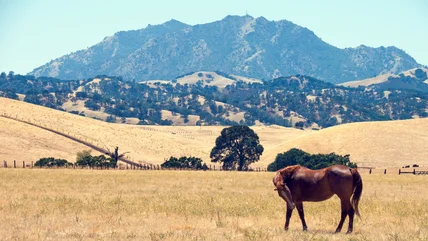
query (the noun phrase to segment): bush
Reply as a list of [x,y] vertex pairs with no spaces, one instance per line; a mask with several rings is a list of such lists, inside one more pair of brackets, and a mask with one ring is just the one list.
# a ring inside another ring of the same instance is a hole
[[326,154],[316,154],[312,155],[301,150],[296,148],[293,148],[286,152],[278,154],[274,162],[268,165],[268,171],[276,171],[282,168],[293,165],[299,165],[304,166],[311,169],[319,169],[338,164],[347,166],[353,168],[358,166],[351,162],[348,155],[342,156],[334,153]]
[[35,166],[38,167],[51,167],[56,166],[61,167],[66,165],[67,164],[72,164],[67,161],[68,160],[62,159],[56,159],[52,157],[47,157],[49,158],[42,158],[37,161],[36,160]]
[[87,93],[85,92],[76,92],[76,98],[83,99],[88,97]]
[[115,160],[109,157],[102,155],[97,156],[93,156],[89,153],[92,151],[88,150],[84,150],[84,151],[79,152],[78,151],[75,165],[78,166],[102,167],[113,167],[117,166]]
[[175,157],[171,157],[169,159],[162,164],[161,165],[162,168],[179,168],[190,169],[203,170],[207,170],[208,168],[206,164],[202,163],[202,159],[195,157],[187,157],[183,156],[178,159]]

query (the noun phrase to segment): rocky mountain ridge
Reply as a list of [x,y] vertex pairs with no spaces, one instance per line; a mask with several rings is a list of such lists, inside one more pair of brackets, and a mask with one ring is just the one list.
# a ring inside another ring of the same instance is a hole
[[191,26],[173,19],[161,25],[151,25],[140,30],[122,31],[106,38],[94,46],[65,55],[33,70],[30,74],[37,76],[48,76],[63,79],[77,79],[88,78],[98,75],[121,76],[126,80],[171,79],[186,73],[204,70],[211,70],[268,80],[273,78],[298,74],[312,76],[319,79],[335,83],[367,78],[386,73],[397,73],[420,66],[412,57],[396,47],[385,47],[373,48],[362,45],[355,48],[340,49],[323,41],[310,30],[286,20],[270,21],[262,17],[255,18],[248,16],[228,16],[219,21]]

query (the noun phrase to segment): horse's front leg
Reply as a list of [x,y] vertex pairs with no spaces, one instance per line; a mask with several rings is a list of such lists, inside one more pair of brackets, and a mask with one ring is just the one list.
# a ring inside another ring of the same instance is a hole
[[302,223],[303,229],[303,231],[307,231],[307,226],[305,221],[304,214],[303,203],[301,202],[297,203],[296,202],[296,207],[298,211],[299,215],[300,218]]
[[293,209],[291,209],[287,207],[286,216],[286,217],[285,225],[284,228],[286,232],[289,228],[290,219],[292,215]]

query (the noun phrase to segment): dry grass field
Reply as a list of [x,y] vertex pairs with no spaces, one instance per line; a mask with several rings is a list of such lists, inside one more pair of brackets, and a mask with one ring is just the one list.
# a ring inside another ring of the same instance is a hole
[[[373,122],[345,124],[317,131],[305,130],[275,126],[256,126],[250,127],[260,136],[260,141],[265,149],[260,161],[252,167],[265,167],[275,159],[276,155],[295,147],[311,153],[326,153],[351,154],[351,161],[355,162],[361,166],[381,167],[398,167],[416,163],[422,166],[428,166],[428,118],[399,121]],[[101,147],[107,146],[111,149],[119,145],[119,151],[128,152],[129,159],[136,161],[143,161],[155,164],[161,164],[167,158],[171,156],[194,156],[199,157],[209,164],[209,154],[216,140],[224,126],[143,126],[120,124],[112,124],[14,100],[0,98],[0,113],[51,128],[64,133],[72,135]],[[8,160],[10,166],[14,159],[19,162],[24,161],[35,161],[42,157],[63,158],[73,162],[78,151],[88,149],[88,147],[71,141],[66,138],[27,124],[0,117],[0,161]],[[94,151],[93,155],[101,154]]]
[[[202,158],[205,162],[209,162],[209,154],[215,143],[215,139],[219,136],[223,126],[143,126],[120,124],[113,124],[43,107],[9,99],[0,98],[0,114],[5,114],[9,116],[48,127],[64,133],[72,135],[101,147],[107,146],[111,149],[119,145],[119,151],[129,152],[129,158],[136,162],[140,160],[156,164],[160,164],[171,155],[175,156],[190,155]],[[22,123],[0,117],[0,126],[5,127],[0,129],[0,160],[18,160],[35,161],[42,157],[53,156],[57,158],[63,158],[74,162],[77,151],[88,149],[88,147],[78,144],[71,145],[70,141],[64,137],[55,135],[48,131]],[[259,136],[262,144],[267,152],[278,144],[308,132],[295,129],[276,126],[257,126],[252,127]],[[95,151],[92,155],[99,155]]]
[[275,153],[295,147],[306,151],[310,153],[329,153],[334,152],[342,155],[351,154],[351,160],[356,162],[361,166],[367,166],[380,168],[385,167],[391,167],[398,168],[407,165],[411,165],[416,163],[422,166],[428,166],[428,118],[423,119],[417,119],[397,121],[371,122],[352,123],[336,126],[296,137],[296,138],[277,147],[277,150],[273,149],[265,156],[266,160],[274,158]]
[[273,189],[271,179],[275,173],[202,172],[172,171],[112,171],[52,169],[0,169],[0,240],[428,240],[428,196],[426,192],[428,188],[427,176],[401,175],[363,175],[364,188],[360,206],[362,220],[356,219],[354,234],[345,235],[346,226],[341,234],[333,234],[339,220],[340,210],[339,200],[334,197],[328,201],[315,203],[305,203],[306,220],[309,228],[309,232],[302,232],[300,221],[295,211],[291,220],[290,231],[283,231],[285,204]]

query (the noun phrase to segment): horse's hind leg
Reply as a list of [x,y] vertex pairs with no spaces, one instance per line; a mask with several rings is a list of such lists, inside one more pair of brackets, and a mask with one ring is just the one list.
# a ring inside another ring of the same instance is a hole
[[[345,205],[345,201],[341,200],[341,218],[338,226],[335,232],[337,233],[341,231],[342,227],[348,213],[347,205]],[[349,204],[350,206],[350,203]]]
[[305,221],[304,214],[303,204],[301,201],[300,203],[296,203],[296,207],[298,211],[299,215],[300,218],[302,223],[303,229],[303,231],[307,231],[307,226]]
[[347,233],[352,233],[353,229],[354,213],[355,212],[354,209],[350,203],[349,201],[349,207],[348,211],[349,219],[349,224]]

